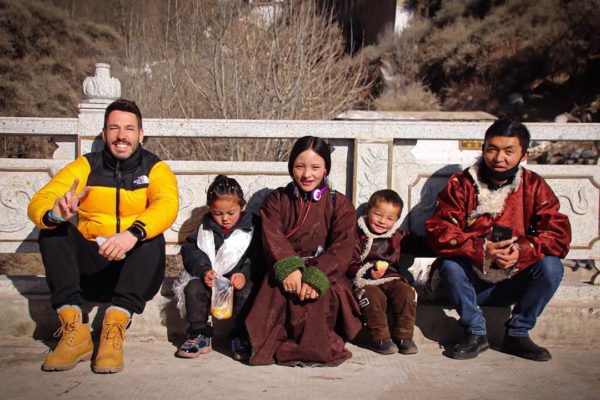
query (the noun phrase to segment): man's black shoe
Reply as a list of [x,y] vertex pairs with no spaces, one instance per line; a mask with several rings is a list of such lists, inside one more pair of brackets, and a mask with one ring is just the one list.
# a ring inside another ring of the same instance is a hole
[[462,342],[456,345],[453,350],[451,357],[455,359],[465,360],[475,358],[479,353],[488,349],[489,345],[486,335],[476,335],[468,334]]
[[505,335],[503,341],[500,351],[520,357],[536,361],[546,361],[551,359],[551,354],[546,348],[536,345],[528,336],[520,337]]

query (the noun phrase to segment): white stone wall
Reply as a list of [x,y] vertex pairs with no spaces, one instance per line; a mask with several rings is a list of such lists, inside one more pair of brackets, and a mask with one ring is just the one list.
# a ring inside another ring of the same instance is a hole
[[[331,181],[336,189],[348,195],[357,206],[365,202],[373,191],[387,187],[395,189],[405,201],[406,206],[403,212],[403,226],[422,233],[424,221],[435,207],[435,196],[450,175],[465,168],[477,153],[456,155],[454,143],[461,139],[481,139],[490,122],[451,121],[375,120],[311,121],[209,120],[144,119],[145,136],[172,137],[296,138],[306,135],[315,135],[328,139],[333,145]],[[0,159],[0,252],[35,252],[37,232],[26,216],[26,208],[31,196],[63,166],[78,155],[90,151],[94,138],[101,132],[104,110],[110,99],[92,97],[81,103],[78,119],[0,117],[0,133],[14,135],[51,134],[59,146],[51,160]],[[205,203],[206,188],[216,174],[225,173],[239,180],[248,198],[264,189],[271,189],[288,183],[287,162],[212,162],[167,160],[177,176],[180,187],[181,208],[176,222],[166,233],[169,252],[175,252],[194,216]],[[531,169],[545,177],[560,198],[562,211],[570,217],[573,228],[573,243],[569,258],[600,259],[600,166],[560,165],[531,165]],[[600,127],[596,124],[574,124],[530,123],[532,140],[600,140]],[[103,76],[104,82],[112,82],[109,77]]]

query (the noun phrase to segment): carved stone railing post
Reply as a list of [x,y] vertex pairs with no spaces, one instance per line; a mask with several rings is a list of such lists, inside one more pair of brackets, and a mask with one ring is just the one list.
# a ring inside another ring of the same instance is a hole
[[101,134],[101,130],[105,109],[110,103],[121,96],[121,83],[117,78],[111,77],[111,65],[104,63],[97,63],[94,77],[87,77],[83,82],[83,91],[86,97],[79,105],[79,130],[78,134],[79,138],[79,155],[86,153],[92,150],[92,145],[95,137]]
[[355,156],[354,169],[354,188],[353,192],[354,196],[354,202],[357,207],[362,204],[367,202],[372,193],[383,188],[387,188],[391,185],[390,175],[391,171],[390,156],[393,150],[393,140],[385,139],[378,140],[378,139],[369,140],[363,139],[356,139],[354,152]]

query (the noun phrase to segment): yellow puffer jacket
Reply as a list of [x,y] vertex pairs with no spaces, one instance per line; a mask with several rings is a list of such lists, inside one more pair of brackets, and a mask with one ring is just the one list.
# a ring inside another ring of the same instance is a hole
[[39,229],[50,229],[54,227],[44,225],[43,218],[47,211],[53,208],[56,199],[64,195],[70,188],[77,177],[79,182],[76,192],[80,192],[86,186],[90,186],[90,192],[80,203],[77,228],[87,240],[94,240],[98,236],[108,237],[126,229],[137,221],[145,228],[148,239],[158,236],[172,225],[177,216],[179,204],[177,182],[175,176],[167,164],[151,153],[141,148],[127,160],[116,160],[106,151],[89,153],[76,159],[61,170],[40,190],[34,195],[28,206],[28,216]]

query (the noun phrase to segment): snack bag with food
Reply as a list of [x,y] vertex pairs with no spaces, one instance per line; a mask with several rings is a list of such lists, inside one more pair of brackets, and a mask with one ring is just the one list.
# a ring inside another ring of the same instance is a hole
[[231,318],[233,309],[233,301],[234,291],[231,282],[226,278],[219,274],[216,274],[215,282],[212,288],[211,311],[212,316],[217,319],[222,320]]

